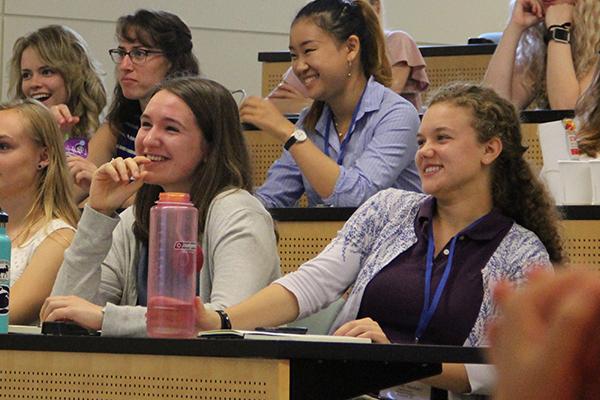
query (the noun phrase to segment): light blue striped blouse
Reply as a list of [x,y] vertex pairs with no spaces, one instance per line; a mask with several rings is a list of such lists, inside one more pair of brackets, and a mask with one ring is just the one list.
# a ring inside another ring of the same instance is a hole
[[[332,195],[327,198],[321,198],[313,189],[301,172],[294,159],[288,151],[284,151],[282,155],[270,168],[265,183],[256,190],[256,195],[267,208],[294,206],[302,194],[306,191],[310,206],[357,207],[378,191],[391,187],[420,192],[420,181],[414,160],[417,148],[416,135],[419,124],[418,113],[410,103],[394,92],[377,82],[371,77],[368,81],[356,118],[356,123],[350,140],[347,144],[339,176]],[[307,131],[308,136],[318,148],[324,149],[326,124],[330,123],[329,157],[335,160],[340,156],[340,144],[336,137],[329,106],[325,106],[322,114],[317,123],[315,131]],[[306,109],[300,116],[297,126],[302,127]]]

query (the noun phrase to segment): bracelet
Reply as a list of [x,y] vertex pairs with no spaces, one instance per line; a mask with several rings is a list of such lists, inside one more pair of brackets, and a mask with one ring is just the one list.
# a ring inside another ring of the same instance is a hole
[[569,22],[565,22],[567,23],[559,24],[561,25],[554,24],[547,27],[546,30],[549,31],[554,28],[562,28],[570,30],[572,24]]
[[221,325],[220,329],[232,329],[232,327],[230,319],[227,313],[223,310],[215,310],[219,315],[221,321]]

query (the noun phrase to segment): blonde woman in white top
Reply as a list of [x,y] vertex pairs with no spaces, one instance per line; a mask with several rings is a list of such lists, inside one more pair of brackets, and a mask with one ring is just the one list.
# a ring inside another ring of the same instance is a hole
[[41,306],[51,290],[65,251],[73,237],[79,213],[72,199],[70,182],[59,128],[50,112],[45,106],[35,100],[28,99],[0,105],[0,208],[10,216],[7,231],[12,243],[10,324],[30,324],[36,322]]

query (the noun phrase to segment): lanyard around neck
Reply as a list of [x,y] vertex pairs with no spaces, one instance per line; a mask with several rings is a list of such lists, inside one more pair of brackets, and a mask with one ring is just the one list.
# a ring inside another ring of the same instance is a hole
[[428,245],[426,259],[424,298],[424,303],[417,328],[415,332],[415,343],[419,343],[422,336],[426,330],[438,306],[445,287],[448,281],[452,266],[455,252],[456,242],[461,235],[466,231],[478,224],[485,216],[478,219],[454,236],[451,241],[447,261],[441,278],[435,291],[433,298],[430,303],[431,291],[431,285],[434,254],[434,247],[433,222],[430,222],[428,229]]
[[[357,120],[358,112],[360,108],[367,86],[366,85],[353,112],[351,122],[349,128],[345,137],[340,146],[340,153],[336,161],[338,165],[342,165],[343,160],[345,155],[346,146],[350,139],[353,133]],[[324,153],[329,157],[329,143],[330,129],[333,122],[333,112],[329,106],[329,114],[326,125],[324,145]]]

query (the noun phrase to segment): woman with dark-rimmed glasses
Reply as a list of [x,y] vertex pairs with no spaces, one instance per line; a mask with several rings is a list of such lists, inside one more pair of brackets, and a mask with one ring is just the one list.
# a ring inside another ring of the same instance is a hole
[[192,51],[193,45],[190,29],[178,16],[164,11],[155,11],[140,9],[133,14],[121,16],[117,21],[116,34],[118,47],[108,51],[116,65],[115,72],[117,82],[114,89],[113,100],[108,111],[107,122],[102,125],[90,141],[88,158],[74,158],[68,163],[77,183],[87,194],[93,173],[98,166],[116,157],[131,157],[135,155],[134,147],[135,137],[140,125],[140,116],[147,102],[150,89],[167,77],[181,75],[199,75],[198,62]]

